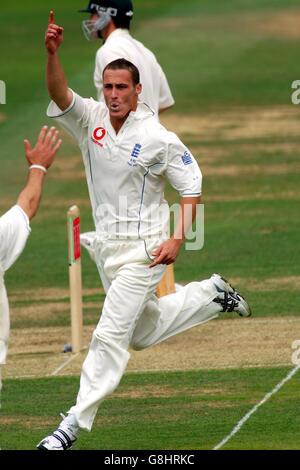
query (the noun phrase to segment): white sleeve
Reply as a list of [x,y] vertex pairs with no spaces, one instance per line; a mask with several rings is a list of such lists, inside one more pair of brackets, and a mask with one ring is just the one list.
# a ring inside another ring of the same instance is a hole
[[56,120],[59,125],[77,142],[79,146],[82,144],[85,138],[89,120],[91,108],[95,100],[87,99],[83,98],[71,90],[73,94],[73,99],[71,104],[66,110],[62,111],[55,103],[56,102],[51,101],[47,109],[47,116]]
[[182,197],[197,197],[201,195],[202,187],[202,173],[194,157],[186,147],[175,134],[169,132],[171,139],[169,140],[168,151],[168,163],[166,169],[166,176],[173,188],[178,191],[179,195]]
[[166,77],[161,67],[159,65],[160,71],[160,88],[159,105],[159,109],[167,108],[168,107],[173,106],[175,102],[173,97]]
[[15,205],[0,218],[0,261],[3,271],[6,271],[17,259],[21,254],[25,246],[28,237],[31,231],[27,214],[22,209],[19,205]]

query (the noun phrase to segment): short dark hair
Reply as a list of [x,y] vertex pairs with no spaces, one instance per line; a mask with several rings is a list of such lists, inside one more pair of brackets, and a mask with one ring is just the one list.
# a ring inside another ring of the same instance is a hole
[[107,64],[103,71],[103,77],[106,70],[115,70],[124,69],[129,71],[131,75],[134,86],[140,83],[140,76],[138,68],[132,63],[129,61],[123,58],[119,58]]
[[126,29],[130,30],[130,24],[131,18],[120,16],[121,17],[115,16],[117,17],[112,16],[111,18],[116,28],[119,28]]

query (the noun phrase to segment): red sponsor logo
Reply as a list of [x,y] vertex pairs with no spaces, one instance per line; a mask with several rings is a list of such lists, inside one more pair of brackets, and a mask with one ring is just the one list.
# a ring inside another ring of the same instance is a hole
[[73,232],[74,252],[74,260],[76,261],[81,256],[80,241],[80,218],[78,217],[74,219],[73,224]]
[[70,266],[73,262],[74,262],[81,257],[80,238],[80,220],[79,216],[75,218],[70,217],[67,222],[68,224],[68,258]]
[[105,129],[102,127],[98,127],[94,130],[93,135],[91,138],[93,142],[102,147],[103,147],[102,143],[100,143],[100,140],[102,140],[106,133]]

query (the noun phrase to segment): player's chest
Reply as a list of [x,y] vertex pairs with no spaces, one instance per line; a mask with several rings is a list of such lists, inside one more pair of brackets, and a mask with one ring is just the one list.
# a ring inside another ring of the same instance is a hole
[[117,134],[108,126],[95,124],[89,131],[88,142],[90,154],[94,165],[100,168],[110,169],[112,171],[122,171],[126,172],[131,171],[143,171],[153,164],[153,161],[157,159],[157,153],[155,147],[148,138],[132,126],[129,128],[121,129]]

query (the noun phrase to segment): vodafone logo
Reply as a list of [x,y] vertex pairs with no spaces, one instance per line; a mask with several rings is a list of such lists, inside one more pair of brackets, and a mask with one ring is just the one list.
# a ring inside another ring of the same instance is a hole
[[105,129],[102,127],[98,127],[93,131],[93,135],[91,138],[92,141],[98,145],[102,147],[103,147],[103,144],[99,142],[102,140],[106,133]]
[[97,140],[97,141],[102,139],[106,133],[105,129],[103,127],[99,127],[95,129],[93,135],[94,139]]

